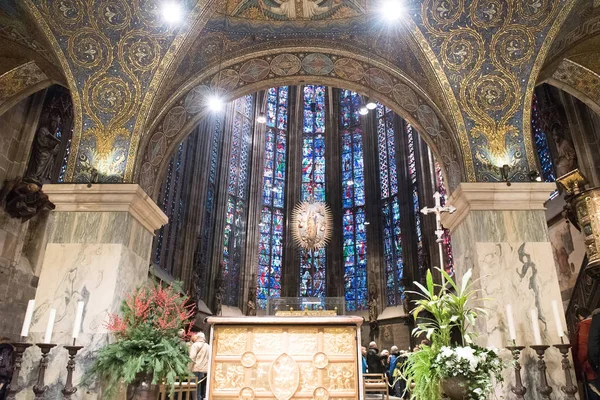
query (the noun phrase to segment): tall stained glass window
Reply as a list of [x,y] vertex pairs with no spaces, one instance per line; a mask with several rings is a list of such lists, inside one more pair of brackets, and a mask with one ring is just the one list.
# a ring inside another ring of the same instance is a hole
[[231,143],[230,161],[228,175],[228,187],[223,245],[223,279],[225,290],[224,305],[237,305],[238,301],[240,267],[242,262],[245,238],[248,198],[248,176],[251,146],[254,104],[253,95],[248,95],[238,99],[234,103],[234,112]]
[[423,274],[425,257],[424,253],[422,232],[421,223],[421,218],[418,185],[418,179],[416,163],[415,146],[415,134],[411,125],[406,122],[405,129],[407,137],[408,153],[408,166],[412,201],[415,224],[417,244],[417,254],[419,269]]
[[365,197],[364,174],[363,141],[363,133],[360,127],[359,109],[360,105],[360,97],[357,93],[342,89],[340,93],[340,130],[342,143],[341,152],[342,187],[342,196],[343,216],[342,220],[343,238],[343,253],[345,288],[346,308],[350,311],[366,309],[368,300],[367,277],[367,243],[365,221]]
[[[326,111],[325,104],[325,86],[308,85],[303,87],[303,122],[302,165],[302,177],[301,198],[303,202],[312,198],[316,201],[325,202],[325,115]],[[325,248],[314,251],[300,250],[300,296],[323,297],[325,293],[326,273],[326,259]]]
[[401,282],[404,276],[404,272],[400,208],[398,193],[398,183],[395,138],[394,113],[389,109],[378,103],[376,109],[379,172],[382,224],[384,265],[386,281],[386,298],[388,307],[401,304],[404,293],[404,288]]
[[266,308],[267,297],[279,297],[281,293],[281,273],[283,253],[285,217],[284,211],[287,153],[288,86],[276,88],[270,88],[267,92],[267,128],[265,142],[262,201],[259,243],[259,261],[257,279],[257,305],[261,308]]
[[539,111],[537,98],[534,93],[532,105],[531,121],[534,143],[536,148],[540,163],[541,170],[540,173],[545,182],[554,182],[556,178],[550,150],[549,148],[547,136],[543,129],[541,117]]
[[[443,245],[445,268],[446,272],[451,276],[455,275],[454,274],[454,263],[451,242],[451,238],[449,229],[444,229],[443,240]],[[438,162],[436,160],[435,165],[436,189],[442,196],[440,199],[441,206],[445,206],[447,198],[447,191],[444,183],[442,170]],[[431,153],[430,158],[432,159]]]

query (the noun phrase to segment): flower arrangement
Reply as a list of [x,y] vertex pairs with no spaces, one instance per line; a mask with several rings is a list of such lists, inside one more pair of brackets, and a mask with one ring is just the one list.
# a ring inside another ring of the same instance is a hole
[[464,399],[473,400],[483,400],[493,390],[492,377],[501,382],[502,378],[501,372],[504,366],[495,349],[486,349],[472,344],[475,334],[472,329],[479,314],[485,314],[486,310],[475,306],[477,292],[470,281],[472,273],[470,269],[464,276],[460,286],[444,271],[440,270],[447,286],[442,286],[434,283],[431,271],[427,272],[425,286],[415,282],[419,292],[409,292],[419,297],[415,301],[416,307],[412,312],[417,325],[413,332],[414,337],[427,337],[429,344],[421,346],[420,350],[409,355],[406,365],[407,388],[411,388],[411,398],[416,399],[438,400],[442,398],[442,385],[451,378],[460,378],[460,385],[464,390]]
[[456,347],[442,346],[432,363],[432,368],[437,369],[442,377],[464,377],[468,383],[466,394],[466,398],[470,400],[486,400],[492,388],[492,376],[499,381],[503,380],[501,374],[504,365],[498,355],[497,349],[488,349],[473,345],[462,347],[463,346]]
[[106,385],[104,395],[108,398],[114,397],[120,383],[130,384],[135,381],[139,374],[150,376],[153,385],[164,382],[173,390],[177,377],[185,377],[189,375],[189,359],[187,347],[178,336],[178,331],[188,325],[194,314],[194,307],[187,296],[182,296],[178,284],[166,287],[157,284],[156,286],[143,286],[137,289],[121,303],[121,314],[109,314],[109,319],[105,326],[115,337],[116,341],[105,346],[98,351],[96,359],[86,380],[94,376],[101,379]]

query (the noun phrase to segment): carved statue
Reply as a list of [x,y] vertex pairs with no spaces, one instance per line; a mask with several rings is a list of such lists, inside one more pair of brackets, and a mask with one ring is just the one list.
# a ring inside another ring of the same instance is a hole
[[256,306],[254,301],[250,300],[248,300],[247,305],[247,316],[256,316]]
[[223,275],[225,268],[224,261],[220,265],[218,273],[218,278],[216,282],[217,289],[215,295],[215,315],[219,317],[222,313],[222,306],[224,301],[224,297],[225,291],[224,284]]
[[558,155],[556,162],[556,166],[557,178],[567,174],[577,168],[577,155],[572,143],[561,134],[557,126],[554,126],[552,130],[552,134],[556,147]]
[[14,180],[5,182],[0,199],[5,200],[5,210],[12,218],[19,218],[25,222],[40,212],[52,210],[56,207],[41,190],[41,186],[34,182],[25,179],[21,181],[19,178]]
[[377,320],[378,316],[377,293],[375,289],[371,289],[369,296],[368,306],[369,310],[369,315],[370,337],[370,341],[374,341],[377,335],[379,329],[379,325]]
[[46,183],[50,181],[55,158],[60,146],[60,140],[55,136],[59,129],[61,118],[57,113],[52,113],[47,127],[42,125],[37,132],[34,141],[31,156],[25,178],[40,184]]

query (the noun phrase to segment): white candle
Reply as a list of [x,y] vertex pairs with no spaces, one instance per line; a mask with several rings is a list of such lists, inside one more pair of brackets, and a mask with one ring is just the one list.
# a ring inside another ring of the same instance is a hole
[[507,304],[506,307],[506,311],[507,321],[510,339],[513,341],[516,341],[516,333],[514,324],[513,313],[511,304]]
[[564,335],[564,333],[561,320],[560,315],[558,308],[558,304],[556,300],[553,300],[552,303],[553,312],[557,331],[558,335],[561,339]]
[[79,334],[82,320],[82,316],[84,307],[84,303],[83,301],[79,301],[77,307],[77,308],[74,325],[73,329],[72,336],[74,340],[77,339],[78,335]]
[[23,324],[21,333],[21,337],[27,337],[29,332],[29,331],[35,306],[35,300],[31,299],[33,300],[29,300]]
[[52,334],[53,330],[53,327],[56,315],[56,309],[51,309],[50,312],[47,327],[45,333],[44,339],[43,343],[50,343],[51,341]]
[[542,340],[539,327],[538,316],[538,310],[536,309],[532,309],[531,312],[532,324],[533,328],[534,340],[536,345],[542,345]]

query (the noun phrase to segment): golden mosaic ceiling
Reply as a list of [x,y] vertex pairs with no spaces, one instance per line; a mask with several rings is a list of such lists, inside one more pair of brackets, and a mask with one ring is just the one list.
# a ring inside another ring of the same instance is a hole
[[[24,39],[25,28],[12,38],[50,60],[57,60],[73,96],[76,113],[73,146],[67,176],[76,181],[87,181],[91,169],[100,166],[103,181],[141,180],[140,168],[147,159],[149,138],[159,130],[170,110],[198,84],[210,85],[220,64],[230,63],[231,74],[256,80],[238,79],[230,92],[238,94],[282,81],[287,67],[294,69],[294,56],[301,63],[297,73],[369,92],[380,88],[380,99],[388,99],[418,125],[438,156],[443,156],[442,142],[447,140],[453,152],[444,163],[447,172],[457,161],[460,167],[454,168],[459,180],[497,181],[492,164],[502,161],[513,165],[513,180],[526,180],[528,171],[536,168],[529,131],[529,103],[538,74],[549,53],[551,58],[580,39],[595,35],[600,26],[595,0],[405,0],[409,16],[399,23],[401,28],[384,28],[376,23],[376,1],[345,0],[181,0],[184,23],[170,25],[161,19],[162,0],[19,0],[6,0],[0,7],[0,37],[7,36],[8,26],[24,20],[42,34],[42,40]],[[372,72],[360,75],[338,75],[341,59],[351,60],[358,69]],[[310,74],[321,61],[339,66],[329,72]],[[419,99],[414,102],[393,89],[403,84]],[[419,104],[413,115],[400,104]],[[248,72],[242,69],[251,58],[255,65]],[[274,56],[281,54],[283,63],[273,66]],[[260,72],[264,62],[271,66],[263,77]],[[566,19],[574,5],[573,18]],[[254,79],[245,72],[258,73]],[[444,140],[435,137],[444,131]]]

